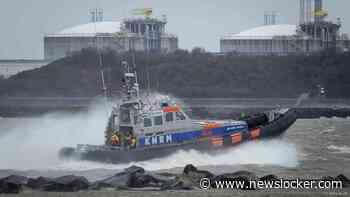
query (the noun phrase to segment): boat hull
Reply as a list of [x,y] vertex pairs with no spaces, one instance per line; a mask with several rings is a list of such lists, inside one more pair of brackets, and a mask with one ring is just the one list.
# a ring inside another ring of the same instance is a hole
[[138,148],[125,150],[118,147],[104,146],[98,146],[84,145],[84,151],[81,151],[81,146],[79,149],[69,148],[65,148],[60,151],[60,155],[62,158],[66,158],[113,163],[125,163],[138,161],[142,161],[169,156],[177,151],[184,150],[196,150],[213,154],[220,152],[229,147],[236,146],[244,142],[260,139],[270,138],[278,136],[282,134],[296,121],[297,117],[294,110],[289,110],[276,120],[275,120],[266,124],[252,127],[246,132],[240,132],[224,136],[209,136],[198,139],[194,141],[178,144],[168,144],[151,147]]

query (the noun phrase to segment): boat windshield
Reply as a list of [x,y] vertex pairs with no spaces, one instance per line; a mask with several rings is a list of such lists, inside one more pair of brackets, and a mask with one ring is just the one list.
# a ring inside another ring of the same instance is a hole
[[130,114],[130,110],[126,108],[121,108],[120,111],[120,123],[123,124],[130,124],[131,122]]
[[162,116],[155,116],[154,119],[154,124],[157,126],[159,126],[163,124],[163,121]]
[[144,127],[152,127],[152,120],[149,118],[144,118]]
[[174,117],[173,119],[173,113],[171,112],[167,112],[165,116],[165,118],[166,122],[170,122],[173,121]]
[[181,112],[176,112],[175,114],[176,116],[176,120],[185,120],[186,119],[185,115]]

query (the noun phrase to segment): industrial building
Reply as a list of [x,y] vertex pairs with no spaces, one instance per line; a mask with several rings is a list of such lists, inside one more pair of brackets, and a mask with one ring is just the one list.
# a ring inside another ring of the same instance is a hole
[[151,17],[152,11],[151,9],[145,9],[141,10],[138,10],[138,14],[145,15],[142,17],[136,17],[123,19],[122,21],[103,21],[103,16],[101,16],[101,11],[93,11],[92,21],[90,23],[68,28],[53,34],[49,34],[44,37],[44,56],[45,60],[53,60],[61,58],[71,54],[84,48],[97,47],[101,49],[110,49],[118,51],[128,51],[132,50],[141,51],[146,51],[173,52],[178,48],[178,39],[175,35],[166,33],[165,28],[167,21],[165,17],[159,19]]
[[276,25],[276,18],[275,14],[267,15],[265,13],[265,25],[251,29],[235,34],[225,36],[220,39],[220,49],[221,53],[234,53],[244,55],[284,55],[300,53],[310,53],[320,51],[326,49],[335,49],[348,50],[349,42],[346,36],[340,36],[339,31],[341,24],[340,19],[335,23],[324,20],[328,14],[323,8],[321,0],[300,0],[300,20],[299,25],[280,24]]

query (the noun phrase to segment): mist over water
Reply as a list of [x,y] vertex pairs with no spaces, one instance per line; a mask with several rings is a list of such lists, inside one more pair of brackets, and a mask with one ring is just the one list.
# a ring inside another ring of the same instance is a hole
[[150,161],[121,164],[115,165],[95,162],[81,161],[63,161],[58,159],[58,151],[63,147],[69,146],[74,147],[78,144],[92,144],[96,145],[103,144],[104,140],[104,132],[109,113],[104,104],[94,104],[87,113],[51,113],[37,118],[23,119],[18,118],[15,125],[2,136],[0,136],[0,169],[4,169],[27,170],[31,169],[40,170],[62,170],[79,171],[97,169],[123,169],[131,165],[138,165],[143,167],[148,170],[156,170],[167,169],[177,167],[182,167],[187,164],[191,163],[197,166],[220,165],[261,164],[277,165],[287,167],[293,167],[298,165],[297,149],[295,145],[278,139],[263,141],[258,141],[246,143],[236,147],[233,147],[216,155],[211,155],[194,150],[186,151],[179,151],[165,158],[150,160]]

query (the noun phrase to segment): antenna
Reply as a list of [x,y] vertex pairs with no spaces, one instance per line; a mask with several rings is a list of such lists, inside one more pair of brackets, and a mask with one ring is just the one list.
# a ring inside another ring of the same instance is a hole
[[146,68],[147,70],[146,69],[147,75],[147,85],[148,95],[150,95],[151,86],[150,81],[150,73],[148,65]]
[[99,41],[99,37],[96,23],[99,22],[103,21],[103,9],[101,8],[96,8],[90,10],[91,18],[91,22],[95,23],[94,24],[95,38],[95,47],[97,52],[98,60],[98,65],[100,68],[99,74],[101,78],[102,85],[103,97],[104,97],[106,102],[105,101],[107,112],[108,115],[108,110],[107,106],[108,100],[107,86],[106,84],[104,72],[103,67],[103,61],[102,54],[100,50]]

